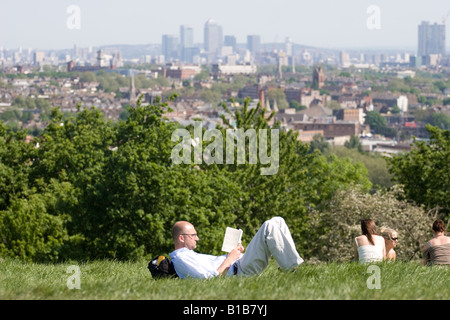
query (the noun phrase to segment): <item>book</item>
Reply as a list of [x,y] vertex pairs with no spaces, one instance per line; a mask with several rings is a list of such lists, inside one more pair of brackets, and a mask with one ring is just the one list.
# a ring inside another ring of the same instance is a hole
[[227,252],[229,252],[237,246],[241,241],[243,231],[241,229],[237,229],[229,227],[227,227],[225,233],[224,239],[222,247],[222,251]]

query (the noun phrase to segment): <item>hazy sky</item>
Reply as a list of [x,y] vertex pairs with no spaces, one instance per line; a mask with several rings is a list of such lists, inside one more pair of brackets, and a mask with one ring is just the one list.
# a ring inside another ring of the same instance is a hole
[[[180,24],[191,25],[194,29],[194,42],[203,44],[203,25],[209,19],[213,19],[222,26],[224,35],[235,35],[238,42],[246,42],[247,35],[260,34],[262,43],[273,42],[284,42],[286,37],[291,37],[294,43],[327,48],[380,47],[417,47],[417,28],[422,20],[441,23],[443,18],[450,10],[450,1],[446,0],[261,0],[165,0],[159,1],[147,0],[0,0],[0,47],[13,49],[19,47],[37,49],[53,49],[72,48],[76,44],[81,47],[117,44],[140,44],[161,43],[162,34],[179,34]],[[72,15],[66,11],[70,5],[79,6],[79,29],[70,29],[66,23]],[[379,29],[369,29],[366,22],[374,15],[366,11],[371,4],[379,7]],[[446,30],[448,47],[450,44],[450,18],[449,16]]]

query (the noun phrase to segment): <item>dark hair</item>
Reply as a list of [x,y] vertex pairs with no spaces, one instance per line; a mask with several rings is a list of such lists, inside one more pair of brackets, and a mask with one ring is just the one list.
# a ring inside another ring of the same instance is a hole
[[439,220],[434,221],[432,228],[433,231],[438,232],[445,232],[446,230],[444,221],[439,219]]
[[377,235],[375,222],[373,220],[369,219],[363,219],[365,220],[361,220],[361,228],[363,235],[365,235],[368,239],[371,244],[374,245],[374,241],[373,240],[372,235]]

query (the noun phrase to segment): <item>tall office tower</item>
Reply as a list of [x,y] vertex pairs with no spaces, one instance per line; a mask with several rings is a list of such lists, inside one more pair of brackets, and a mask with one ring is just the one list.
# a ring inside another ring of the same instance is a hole
[[180,46],[186,48],[190,48],[194,46],[194,39],[193,41],[194,35],[194,31],[192,27],[191,26],[181,25],[180,28]]
[[289,37],[287,37],[285,41],[285,49],[287,56],[292,56],[293,54],[293,42],[291,38]]
[[180,57],[182,61],[193,63],[193,57],[198,49],[194,47],[194,31],[192,27],[191,26],[181,25],[180,28]]
[[77,59],[79,55],[79,49],[77,45],[75,43],[73,51],[73,59],[71,60],[77,60]]
[[232,47],[234,53],[235,51],[236,53],[237,45],[236,37],[232,35],[225,35],[224,40],[224,45],[230,47]]
[[170,61],[176,59],[177,59],[178,55],[177,53],[178,49],[178,37],[173,35],[168,35],[166,34],[162,36],[162,55],[164,56],[165,60],[166,61]]
[[431,24],[428,22],[422,21],[422,24],[418,26],[418,56],[426,56],[434,54],[439,54],[443,56],[445,55],[445,24],[436,24],[438,23]]
[[45,58],[45,53],[41,51],[35,51],[33,57],[33,62],[35,66],[40,66],[43,62]]
[[345,52],[340,52],[340,62],[342,67],[349,67],[350,65],[350,58],[349,53]]
[[261,43],[259,35],[248,35],[247,38],[247,49],[251,52],[253,56],[255,56],[259,53],[260,49],[260,43]]
[[222,26],[218,25],[215,20],[209,19],[204,26],[204,48],[208,56],[208,62],[213,62],[218,53],[223,45],[223,35]]

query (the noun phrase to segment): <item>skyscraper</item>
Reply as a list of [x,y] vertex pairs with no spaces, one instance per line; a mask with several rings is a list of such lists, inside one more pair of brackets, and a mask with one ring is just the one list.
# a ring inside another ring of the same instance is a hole
[[222,26],[218,25],[215,20],[209,19],[204,26],[204,48],[208,55],[208,61],[213,62],[217,54],[223,45],[223,35]]
[[162,36],[162,55],[164,55],[165,60],[168,61],[173,60],[177,58],[178,46],[178,39],[177,37],[173,35],[168,35],[166,34]]
[[180,46],[186,48],[190,48],[194,46],[194,39],[193,41],[194,35],[194,31],[192,27],[191,26],[181,25],[180,28]]
[[436,24],[438,23],[431,24],[428,22],[423,21],[418,27],[418,56],[426,56],[436,54],[444,56],[445,54],[445,24]]
[[248,35],[247,38],[247,48],[252,54],[254,56],[259,52],[260,48],[260,43],[261,43],[259,35]]
[[289,37],[288,36],[285,40],[285,49],[287,56],[292,56],[293,54],[293,42],[291,38]]
[[224,40],[224,45],[227,46],[232,47],[234,53],[235,51],[236,53],[237,45],[236,37],[232,35],[225,35]]
[[180,50],[181,60],[187,62],[193,62],[193,56],[198,53],[198,49],[194,47],[194,31],[192,27],[191,26],[181,25],[180,28]]

